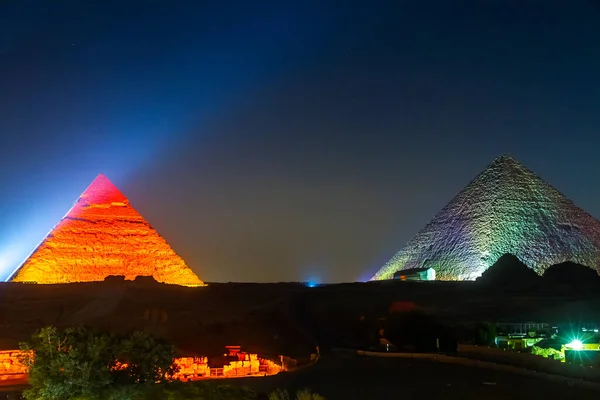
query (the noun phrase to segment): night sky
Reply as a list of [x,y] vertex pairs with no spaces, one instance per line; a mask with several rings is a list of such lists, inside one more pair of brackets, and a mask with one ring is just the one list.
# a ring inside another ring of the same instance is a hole
[[0,278],[9,274],[50,230],[98,173],[105,173],[204,281],[354,281],[368,278],[497,155],[510,153],[597,218],[600,214],[600,2],[591,0],[405,1],[180,1],[2,0],[0,8]]

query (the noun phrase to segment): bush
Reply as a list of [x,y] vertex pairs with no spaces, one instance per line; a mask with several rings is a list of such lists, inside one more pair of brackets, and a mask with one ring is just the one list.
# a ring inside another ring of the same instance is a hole
[[564,359],[564,355],[562,352],[551,347],[545,348],[534,345],[531,350],[531,354],[541,356],[547,358],[552,358],[556,360],[560,360]]
[[472,339],[474,344],[484,346],[495,346],[495,341],[497,334],[497,330],[496,325],[489,323],[479,323],[475,325]]
[[[112,334],[85,327],[70,328],[60,332],[56,327],[48,326],[33,334],[29,342],[19,345],[25,353],[21,360],[29,369],[29,388],[24,391],[23,395],[26,400],[257,400],[258,396],[250,389],[224,385],[217,385],[210,382],[195,382],[185,383],[170,380],[177,370],[174,364],[175,351],[173,345],[142,332],[135,332],[125,335]],[[301,390],[296,395],[295,400],[324,400],[324,398],[307,390]],[[277,400],[290,398],[286,391],[277,391],[268,398]]]
[[86,400],[122,400],[137,399],[156,383],[165,382],[177,371],[174,365],[174,348],[171,344],[141,332],[135,332],[130,335],[115,335],[84,327],[70,328],[60,332],[54,327],[46,327],[34,334],[29,342],[22,343],[20,348],[27,353],[23,358],[23,363],[29,367],[29,388],[24,391],[24,397],[29,400],[67,400],[71,399]]
[[186,383],[175,381],[173,382],[163,383],[155,386],[144,394],[143,400],[256,400],[258,396],[254,391],[246,388],[242,388],[226,385],[218,385],[211,382],[190,382]]
[[283,390],[279,389],[279,390],[272,392],[269,396],[269,400],[325,400],[325,398],[318,394],[312,392],[308,389],[302,389],[297,392],[294,398],[290,397],[288,390]]

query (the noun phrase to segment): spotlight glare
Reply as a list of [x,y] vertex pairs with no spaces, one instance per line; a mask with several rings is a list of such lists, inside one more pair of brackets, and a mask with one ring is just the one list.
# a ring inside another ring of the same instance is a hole
[[582,342],[580,340],[576,339],[574,340],[568,344],[566,345],[569,347],[574,350],[581,350],[583,346]]

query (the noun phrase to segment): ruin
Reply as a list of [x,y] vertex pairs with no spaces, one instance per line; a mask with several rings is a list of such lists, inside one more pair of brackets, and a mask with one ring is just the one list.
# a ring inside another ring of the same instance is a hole
[[132,280],[139,276],[153,277],[157,282],[189,286],[200,286],[205,285],[148,222],[130,205],[129,200],[101,173],[81,195],[71,209],[16,271],[9,277],[8,281],[47,284],[101,281],[111,275],[124,277],[128,280]]
[[[221,378],[274,375],[284,370],[284,366],[267,359],[259,357],[255,354],[240,352],[232,355],[230,350],[229,354],[224,354],[222,365],[213,366],[207,357],[180,357],[173,359],[178,371],[172,376],[172,380],[187,381]],[[2,350],[0,354],[0,385],[18,385],[27,383],[29,368],[22,363],[22,357],[27,354],[19,350]]]
[[515,255],[530,268],[541,275],[549,266],[567,261],[575,262],[597,270],[600,265],[600,222],[580,208],[558,191],[512,157],[504,155],[496,159],[452,200],[411,240],[370,279],[381,280],[391,279],[397,271],[415,268],[434,268],[437,280],[474,280],[506,253]]

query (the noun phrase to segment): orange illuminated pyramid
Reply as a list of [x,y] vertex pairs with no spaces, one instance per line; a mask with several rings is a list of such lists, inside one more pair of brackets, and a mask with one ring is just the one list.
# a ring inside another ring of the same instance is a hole
[[126,279],[131,280],[138,276],[153,276],[158,282],[191,286],[203,285],[203,283],[157,232],[129,203],[128,199],[103,175],[99,175],[83,193],[69,212],[53,229],[31,255],[13,274],[10,280],[14,282],[61,283],[100,281],[110,275],[124,275]]

